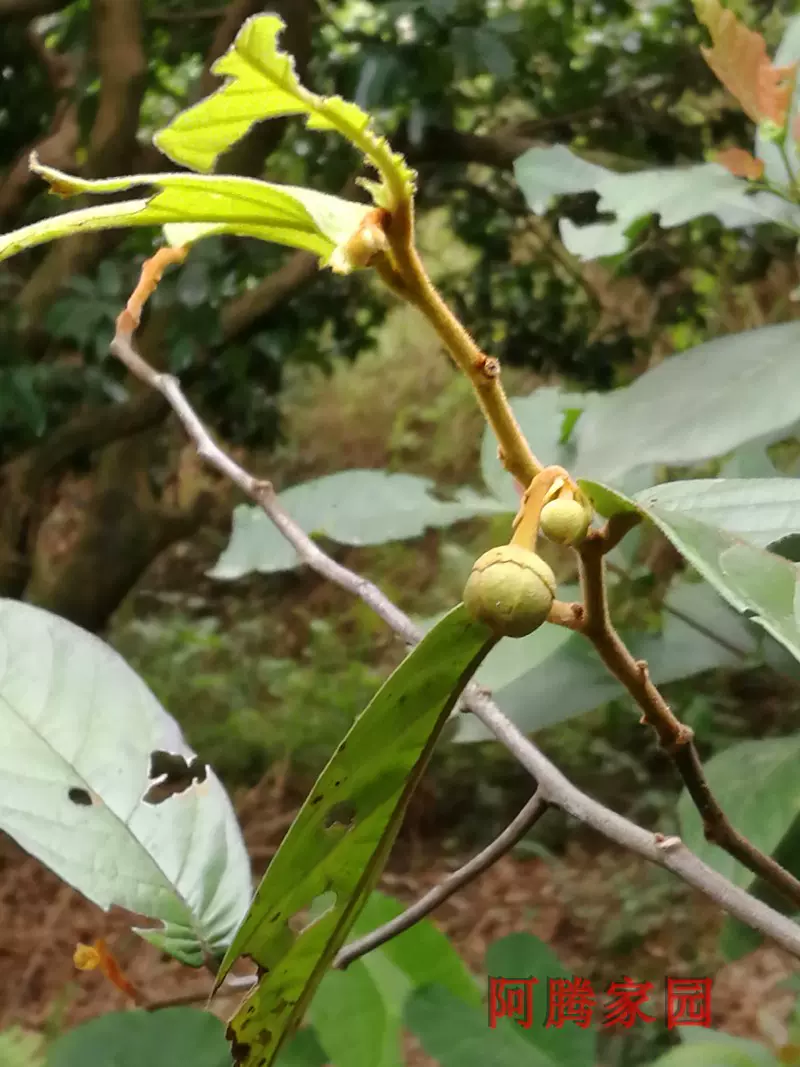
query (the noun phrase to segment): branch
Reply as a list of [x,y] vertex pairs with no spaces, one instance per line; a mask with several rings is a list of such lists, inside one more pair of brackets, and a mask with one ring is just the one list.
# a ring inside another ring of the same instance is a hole
[[333,966],[338,969],[344,969],[357,959],[404,932],[423,919],[464,886],[476,878],[512,849],[535,824],[549,807],[538,790],[514,819],[488,846],[395,918],[346,946],[337,954]]
[[600,532],[590,535],[579,549],[582,588],[584,593],[585,611],[580,629],[590,640],[609,671],[624,685],[642,711],[643,720],[655,730],[662,748],[672,759],[702,819],[706,838],[725,850],[750,870],[776,889],[795,906],[800,906],[800,881],[769,856],[763,853],[733,827],[711,791],[694,740],[693,731],[679,720],[650,678],[647,662],[635,660],[616,632],[609,614],[605,573],[605,554],[616,541],[613,530],[608,539]]
[[[763,934],[800,959],[800,928],[780,913],[740,889],[699,860],[676,838],[648,832],[583,794],[564,777],[537,748],[503,714],[483,689],[471,683],[465,691],[464,704],[519,761],[537,782],[537,795],[541,800],[558,807],[618,843],[650,861],[671,870],[750,927]],[[255,478],[218,447],[186,399],[176,378],[152,369],[135,350],[122,313],[111,349],[136,377],[161,393],[169,402],[201,456],[209,465],[224,475],[260,505],[300,555],[317,572],[362,599],[411,645],[421,638],[416,625],[375,586],[327,556],[281,508],[269,483]]]
[[62,10],[73,0],[0,0],[0,19],[32,19],[39,16],[53,13]]

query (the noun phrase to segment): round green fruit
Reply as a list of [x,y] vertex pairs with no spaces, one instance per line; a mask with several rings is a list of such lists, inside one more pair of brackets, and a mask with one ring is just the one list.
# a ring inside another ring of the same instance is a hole
[[591,514],[588,508],[575,500],[556,499],[545,504],[541,511],[540,522],[540,531],[552,542],[563,545],[576,545],[586,537],[591,521]]
[[464,590],[464,604],[471,615],[484,623],[499,636],[522,637],[534,631],[546,620],[555,596],[556,580],[551,568],[534,552],[516,545],[504,545],[489,550],[476,561]]

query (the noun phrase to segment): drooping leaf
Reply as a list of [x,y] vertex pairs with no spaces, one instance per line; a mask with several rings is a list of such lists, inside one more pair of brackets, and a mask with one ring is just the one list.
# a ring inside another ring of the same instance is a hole
[[406,1006],[405,1021],[408,1028],[418,1038],[426,1052],[442,1067],[558,1067],[559,1063],[531,1045],[525,1038],[523,1030],[518,1026],[492,1029],[488,1026],[486,1009],[479,1009],[462,1001],[444,988],[435,985],[420,988],[411,996]]
[[221,154],[242,138],[255,123],[271,118],[294,115],[306,115],[309,129],[335,130],[361,151],[382,176],[384,193],[378,196],[381,207],[391,208],[412,196],[415,176],[401,155],[392,151],[387,141],[374,133],[369,116],[356,105],[335,97],[320,97],[303,87],[297,78],[292,57],[278,49],[277,38],[285,24],[275,15],[252,16],[244,23],[230,50],[213,65],[212,72],[228,79],[223,87],[179,115],[154,138],[157,147],[175,161],[198,171],[210,171]]
[[614,215],[614,220],[577,226],[568,219],[560,220],[560,236],[568,251],[585,260],[618,254],[627,248],[627,235],[640,221],[656,215],[662,228],[672,228],[704,215],[712,215],[730,229],[774,221],[800,230],[800,210],[774,194],[765,192],[752,194],[749,185],[717,162],[625,173],[618,173],[581,159],[563,145],[530,148],[515,162],[515,175],[533,213],[540,214],[550,206],[554,196],[593,191],[598,193],[597,214]]
[[750,29],[738,19],[734,12],[724,7],[719,0],[693,0],[698,18],[708,28],[712,41],[712,47],[701,46],[701,52],[715,75],[735,98],[748,116],[757,124],[767,120],[781,127],[785,121],[796,72],[794,65],[775,67],[770,61],[763,36]]
[[[797,610],[798,565],[717,527],[696,519],[689,513],[665,508],[639,501],[634,505],[657,526],[691,565],[737,610],[766,631],[788,650],[795,659],[800,660],[800,621]],[[582,480],[581,485],[588,496],[596,502],[600,490],[603,512],[612,514],[614,500],[618,501],[621,509],[628,510],[634,502],[613,491]]]
[[[629,698],[623,687],[604,667],[587,641],[579,635],[570,633],[566,638],[542,648],[542,655],[537,657],[536,640],[551,641],[546,634],[557,627],[544,627],[521,641],[503,643],[488,656],[485,667],[490,666],[493,657],[521,645],[518,676],[492,693],[503,712],[524,732],[529,733],[586,713],[611,700]],[[674,584],[665,600],[667,606],[680,613],[681,617],[664,612],[661,634],[645,634],[636,631],[622,632],[623,638],[635,657],[648,662],[651,676],[657,684],[663,684],[720,667],[737,667],[758,653],[753,631],[714,592],[702,583],[679,582]],[[472,715],[459,719],[456,742],[467,743],[489,740],[493,735]],[[482,684],[488,684],[485,675],[479,670],[475,678]],[[721,643],[708,634],[720,636]]]
[[[137,931],[161,949],[192,965],[202,966],[205,956],[222,956],[247,908],[251,896],[249,863],[233,809],[218,778],[186,745],[178,727],[139,678],[112,649],[71,623],[25,603],[0,599],[0,829],[101,908],[118,907],[163,923],[163,928]],[[186,769],[183,778],[171,774],[167,763]],[[159,800],[146,795],[159,786]]]
[[[234,1016],[229,1029],[235,1060],[246,1067],[271,1064],[283,1040],[302,1016],[331,959],[342,944],[380,874],[400,824],[407,801],[427,763],[434,744],[466,682],[494,643],[486,628],[470,620],[463,606],[456,607],[433,629],[397,669],[358,718],[321,775],[273,859],[217,976],[221,980],[239,956],[249,956],[263,969],[262,978]],[[322,915],[296,933],[297,918],[325,893],[334,898]]]
[[133,226],[165,226],[170,243],[187,244],[213,234],[227,233],[251,237],[313,252],[326,264],[336,249],[355,233],[369,210],[363,205],[304,188],[274,185],[253,179],[215,175],[169,174],[134,175],[122,178],[95,180],[79,179],[34,162],[31,166],[61,195],[70,196],[85,193],[104,194],[149,186],[157,190],[152,196],[61,213],[0,237],[0,260],[28,248],[78,232]]
[[177,1064],[189,1064],[193,1067],[229,1067],[230,1059],[222,1022],[211,1014],[189,1007],[173,1007],[153,1012],[136,1011],[111,1013],[91,1020],[59,1037],[48,1049],[46,1067],[86,1067],[91,1064],[118,1067],[173,1067]]
[[688,514],[708,524],[739,536],[756,545],[766,547],[790,535],[800,533],[800,481],[788,478],[719,478],[715,479],[689,479],[657,485],[636,495],[635,500],[648,507],[656,507],[665,513],[674,511]]
[[652,464],[688,465],[727,454],[748,440],[781,438],[800,420],[800,392],[795,388],[797,355],[800,345],[800,324],[793,322],[721,337],[670,358],[643,374],[630,385],[606,395],[592,404],[581,418],[575,432],[579,452],[572,469],[581,476],[616,485],[630,469]]
[[[800,735],[741,741],[713,757],[705,766],[706,776],[713,792],[734,827],[767,855],[773,853],[800,814],[800,794],[797,787],[797,769],[800,758]],[[690,798],[684,792],[678,805],[682,836],[686,844],[703,860],[737,885],[746,888],[755,881],[755,875],[724,851],[705,840],[701,821]]]
[[[348,470],[313,480],[291,488],[280,494],[280,503],[303,529],[340,543],[354,546],[377,544],[419,536],[429,527],[447,526],[467,518],[506,512],[506,508],[494,498],[480,495],[469,489],[462,489],[449,501],[438,500],[432,494],[433,484],[430,480],[407,474],[392,474],[375,470]],[[274,573],[298,566],[300,562],[294,550],[259,508],[243,505],[235,509],[231,539],[210,574],[215,578],[232,579],[253,572]]]
[[[545,1026],[548,1000],[548,980],[553,979],[573,978],[549,946],[534,935],[526,933],[515,933],[493,942],[487,950],[486,975],[498,977],[533,977],[538,981],[533,990],[533,1018],[532,1027],[519,1031],[529,1044],[560,1067],[584,1067],[595,1062],[596,1033],[591,1028],[583,1029],[571,1023],[561,1026]],[[516,1028],[517,1024],[509,1020],[498,1020],[498,1030]]]

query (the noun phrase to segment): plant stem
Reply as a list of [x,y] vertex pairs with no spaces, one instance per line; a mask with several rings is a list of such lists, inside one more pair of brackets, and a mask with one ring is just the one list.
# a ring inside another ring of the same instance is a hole
[[502,462],[523,487],[527,487],[542,468],[521,431],[501,383],[499,361],[483,352],[444,301],[428,275],[413,242],[413,219],[410,205],[402,205],[409,213],[397,212],[387,234],[395,263],[380,263],[377,268],[385,283],[402,298],[417,308],[431,325],[457,365],[470,380],[480,405],[497,438]]
[[647,662],[635,660],[618,635],[609,616],[605,570],[605,553],[609,550],[601,531],[588,537],[579,550],[581,582],[585,600],[585,611],[580,629],[590,640],[609,671],[624,685],[642,711],[642,719],[655,730],[662,748],[672,759],[702,819],[706,839],[721,847],[751,871],[776,889],[796,907],[800,905],[800,881],[768,855],[762,852],[733,827],[712,792],[694,742],[694,732],[678,719],[650,677]]

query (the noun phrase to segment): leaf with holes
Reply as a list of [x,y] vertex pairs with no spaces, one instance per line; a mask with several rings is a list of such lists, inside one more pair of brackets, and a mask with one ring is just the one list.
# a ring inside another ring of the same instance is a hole
[[34,607],[14,601],[0,601],[0,829],[101,908],[116,906],[163,923],[163,928],[136,931],[164,951],[195,967],[223,955],[248,907],[251,894],[249,863],[231,804],[218,778],[186,745],[178,727],[139,678],[111,648],[69,622]]
[[311,252],[325,263],[356,233],[368,210],[367,206],[304,188],[274,185],[258,180],[238,177],[176,173],[140,175],[98,180],[79,179],[32,161],[32,169],[46,179],[58,195],[71,196],[86,193],[103,195],[146,186],[156,190],[151,196],[95,206],[55,215],[0,237],[0,261],[31,247],[77,233],[132,226],[164,226],[168,241],[174,245],[189,244],[204,237],[219,234],[246,236]]
[[[250,910],[225,957],[216,980],[221,981],[239,956],[249,956],[261,969],[261,979],[233,1017],[229,1030],[235,1060],[246,1067],[272,1064],[283,1041],[302,1016],[335,953],[342,944],[378,878],[398,830],[410,796],[426,766],[436,740],[466,682],[495,642],[485,627],[469,619],[462,604],[447,615],[404,660],[357,719],[318,780],[268,868]],[[334,898],[319,917],[298,930],[303,914],[322,896]]]
[[335,130],[361,151],[382,177],[383,184],[375,193],[377,203],[389,210],[412,197],[415,176],[401,155],[392,151],[387,141],[374,133],[369,116],[356,105],[337,97],[321,97],[304,88],[297,78],[292,57],[278,49],[277,38],[285,24],[275,15],[253,16],[244,23],[231,49],[213,65],[213,73],[228,77],[222,88],[179,115],[153,138],[157,147],[176,162],[199,171],[211,170],[222,153],[244,137],[253,125],[266,119],[295,115],[305,115],[309,129]]

